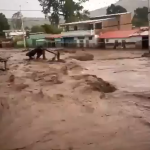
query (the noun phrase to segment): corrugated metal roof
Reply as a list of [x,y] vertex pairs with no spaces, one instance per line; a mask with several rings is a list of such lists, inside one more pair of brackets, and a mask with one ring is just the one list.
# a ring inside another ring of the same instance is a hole
[[121,31],[123,30],[119,30],[117,31],[109,31],[102,34],[100,34],[100,38],[108,39],[119,38],[126,38],[131,37],[129,36],[136,32],[138,31],[136,30],[129,30]]

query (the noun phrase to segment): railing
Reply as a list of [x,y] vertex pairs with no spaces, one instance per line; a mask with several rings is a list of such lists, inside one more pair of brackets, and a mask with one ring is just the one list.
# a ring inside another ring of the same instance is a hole
[[71,31],[63,32],[60,34],[64,37],[69,37],[74,36],[72,37],[81,36],[93,36],[94,34],[94,30],[79,30],[75,31]]

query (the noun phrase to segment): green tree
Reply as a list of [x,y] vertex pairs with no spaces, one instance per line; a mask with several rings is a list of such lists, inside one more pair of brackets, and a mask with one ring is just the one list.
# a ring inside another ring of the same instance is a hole
[[25,30],[29,30],[31,29],[27,26],[26,25]]
[[[84,9],[83,8],[82,3],[86,2],[87,1],[89,0],[39,0],[40,4],[41,5],[43,9],[43,13],[49,16],[49,21],[50,19],[51,24],[58,25],[59,23],[59,18],[62,17],[64,18],[65,22],[71,22],[77,20],[82,20],[83,18],[85,19],[85,14],[82,14],[84,13],[82,13]],[[88,12],[87,10],[86,12]],[[88,15],[86,14],[87,15],[86,18]]]
[[0,35],[4,35],[3,30],[9,30],[10,26],[9,27],[8,21],[4,14],[2,13],[0,13]]
[[88,10],[84,10],[83,13],[77,13],[75,17],[76,21],[80,21],[87,20],[90,18],[90,12]]
[[146,26],[148,25],[148,8],[146,7],[142,7],[144,8],[137,8],[134,12],[133,20],[132,21],[133,25],[137,27]]
[[127,10],[123,7],[119,5],[110,4],[112,5],[108,7],[106,11],[107,14],[114,14],[127,12]]
[[50,34],[60,34],[62,31],[62,29],[60,29],[56,26],[51,25],[47,24],[43,24],[45,25],[42,25],[42,27],[45,31],[45,33]]
[[32,26],[31,31],[33,33],[41,32],[45,32],[44,28],[41,26],[35,25],[37,26]]

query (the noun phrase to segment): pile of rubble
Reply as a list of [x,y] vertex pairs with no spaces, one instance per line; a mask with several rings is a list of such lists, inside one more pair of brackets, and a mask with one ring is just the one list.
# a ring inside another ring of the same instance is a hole
[[72,76],[72,78],[79,81],[78,87],[77,85],[76,88],[82,87],[83,90],[81,91],[87,91],[89,92],[96,91],[104,93],[111,93],[116,91],[117,90],[115,86],[114,86],[108,82],[105,81],[101,78],[99,78],[95,75],[89,75],[88,74],[84,75]]

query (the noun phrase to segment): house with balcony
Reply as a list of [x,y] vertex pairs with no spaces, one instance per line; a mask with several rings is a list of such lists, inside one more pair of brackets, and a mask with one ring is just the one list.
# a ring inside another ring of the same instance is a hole
[[90,18],[90,20],[75,22],[60,24],[60,26],[63,30],[62,34],[61,32],[62,38],[62,42],[64,45],[64,47],[99,47],[99,37],[100,33],[107,32],[107,31],[124,30],[131,30],[132,28],[131,19],[131,13],[127,12],[128,13],[123,13],[110,15],[98,16],[99,17]]

